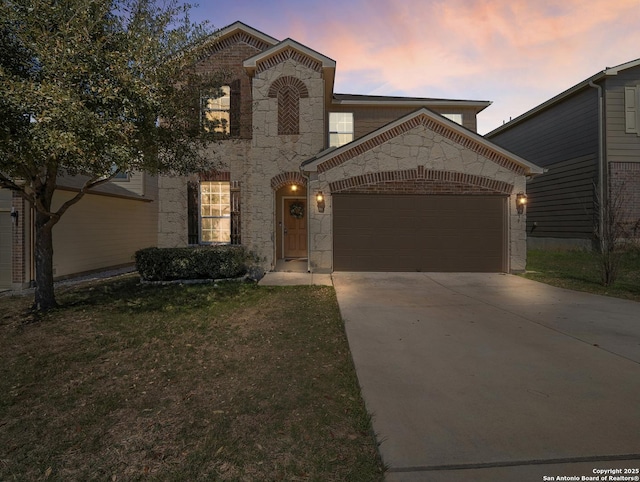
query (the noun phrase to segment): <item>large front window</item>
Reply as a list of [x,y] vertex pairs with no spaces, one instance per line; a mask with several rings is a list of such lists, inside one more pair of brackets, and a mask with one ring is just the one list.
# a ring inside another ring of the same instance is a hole
[[231,240],[231,207],[230,186],[228,182],[222,182],[204,181],[200,183],[200,242],[205,243],[229,243]]
[[202,118],[203,128],[209,132],[213,132],[226,134],[230,134],[230,116],[231,94],[230,86],[222,86],[218,91],[210,95],[204,95],[202,98]]
[[331,112],[333,113],[329,113],[329,147],[339,147],[354,140],[354,130],[353,113]]

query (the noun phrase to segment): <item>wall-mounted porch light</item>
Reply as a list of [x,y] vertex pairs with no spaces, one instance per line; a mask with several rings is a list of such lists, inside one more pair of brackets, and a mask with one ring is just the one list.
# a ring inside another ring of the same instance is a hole
[[293,193],[297,192],[298,188],[299,187],[295,184],[292,184],[290,189]]
[[325,207],[325,200],[322,191],[318,191],[316,194],[317,207],[319,212],[323,214]]
[[12,220],[12,222],[15,226],[18,223],[19,213],[16,209],[16,208],[12,206],[10,215]]
[[516,195],[516,204],[517,212],[520,216],[524,212],[527,202],[527,197],[525,193],[521,192]]

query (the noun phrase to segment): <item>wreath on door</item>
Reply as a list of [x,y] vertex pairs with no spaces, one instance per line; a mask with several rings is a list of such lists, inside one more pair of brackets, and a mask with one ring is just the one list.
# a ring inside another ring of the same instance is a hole
[[290,205],[290,207],[289,211],[291,216],[297,219],[302,219],[304,216],[304,204],[300,202],[295,202]]

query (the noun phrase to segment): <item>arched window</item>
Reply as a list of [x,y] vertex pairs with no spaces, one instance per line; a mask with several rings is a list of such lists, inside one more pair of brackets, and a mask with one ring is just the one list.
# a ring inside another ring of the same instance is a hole
[[274,81],[269,90],[269,97],[278,99],[278,135],[286,135],[299,134],[300,98],[304,98],[308,97],[308,90],[305,84],[297,78],[289,76],[283,76]]

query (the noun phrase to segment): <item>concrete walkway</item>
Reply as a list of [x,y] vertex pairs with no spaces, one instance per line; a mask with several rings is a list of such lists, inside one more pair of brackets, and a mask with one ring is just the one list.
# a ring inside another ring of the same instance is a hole
[[333,286],[332,279],[330,274],[319,274],[295,272],[269,272],[259,281],[259,285],[280,286],[309,285],[318,285]]
[[333,273],[333,280],[365,402],[372,415],[383,460],[389,467],[387,482],[406,481],[529,481],[558,480],[561,475],[579,478],[567,480],[615,480],[581,478],[598,476],[593,470],[640,467],[640,303],[558,289],[511,275],[489,274],[397,273]]

